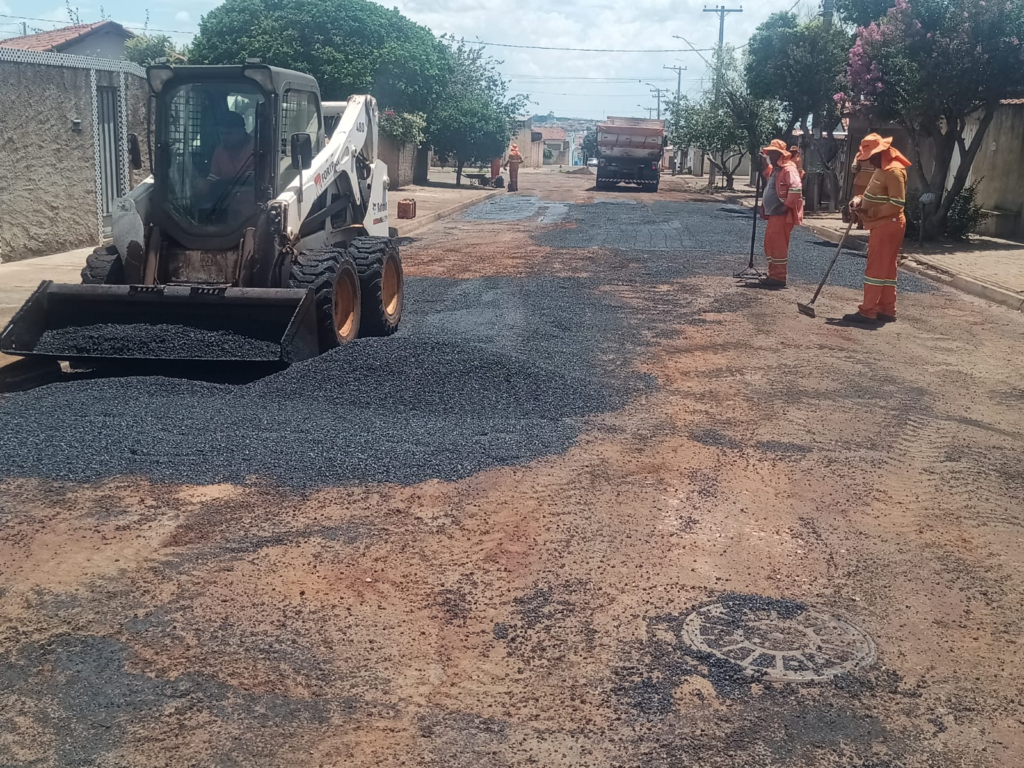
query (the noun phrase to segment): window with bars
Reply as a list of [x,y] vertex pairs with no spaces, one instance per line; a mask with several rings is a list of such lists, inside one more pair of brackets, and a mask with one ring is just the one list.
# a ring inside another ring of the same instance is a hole
[[290,151],[291,135],[295,133],[307,133],[311,136],[314,155],[322,148],[319,140],[321,124],[318,100],[313,92],[294,89],[290,89],[285,92],[282,102],[282,109],[280,147],[280,177],[278,189],[282,190],[297,177],[298,172],[291,168]]
[[213,228],[226,232],[236,228],[256,210],[256,143],[258,135],[258,110],[263,98],[256,87],[243,83],[193,83],[181,85],[168,94],[164,131],[166,145],[161,159],[166,175],[166,203],[183,223],[196,225],[206,230]]

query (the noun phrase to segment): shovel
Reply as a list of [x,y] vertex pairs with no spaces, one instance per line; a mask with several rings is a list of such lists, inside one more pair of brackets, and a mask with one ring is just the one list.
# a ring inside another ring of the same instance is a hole
[[855,217],[851,216],[850,222],[843,235],[838,245],[834,256],[819,284],[812,298],[808,304],[797,303],[798,311],[802,314],[812,318],[816,317],[814,305],[819,295],[838,259],[846,239],[852,228]]

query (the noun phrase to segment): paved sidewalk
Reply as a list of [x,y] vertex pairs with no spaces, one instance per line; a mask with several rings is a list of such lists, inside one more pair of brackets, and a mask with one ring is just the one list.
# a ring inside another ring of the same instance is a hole
[[[430,175],[430,182],[426,185],[408,185],[399,189],[389,191],[388,202],[390,226],[395,230],[398,237],[406,236],[430,223],[454,214],[464,209],[496,195],[505,193],[504,191],[470,184],[469,180],[464,179],[462,186],[454,186],[454,174],[432,169]],[[415,219],[398,219],[397,210],[398,202],[405,199],[416,199],[417,215]]]

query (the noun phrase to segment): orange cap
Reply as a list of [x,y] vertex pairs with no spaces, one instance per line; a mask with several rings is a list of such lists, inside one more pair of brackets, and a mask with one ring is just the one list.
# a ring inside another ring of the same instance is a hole
[[775,139],[770,142],[769,145],[763,148],[762,152],[766,153],[770,151],[775,151],[779,152],[782,158],[786,160],[790,159],[791,155],[787,148],[785,142],[780,139]]

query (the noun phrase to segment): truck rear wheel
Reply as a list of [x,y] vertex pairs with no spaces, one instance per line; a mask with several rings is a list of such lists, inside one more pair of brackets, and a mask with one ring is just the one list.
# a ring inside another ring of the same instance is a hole
[[320,352],[326,351],[357,338],[360,330],[361,306],[360,281],[355,263],[350,255],[340,249],[326,248],[301,252],[292,264],[289,287],[303,289],[312,288],[314,292],[317,330]]
[[399,250],[393,239],[378,237],[358,237],[350,244],[348,252],[354,261],[359,275],[361,294],[361,336],[389,336],[397,330],[401,319],[404,301],[404,278]]
[[125,279],[124,264],[114,245],[97,247],[87,258],[86,265],[81,272],[82,284],[123,284]]

